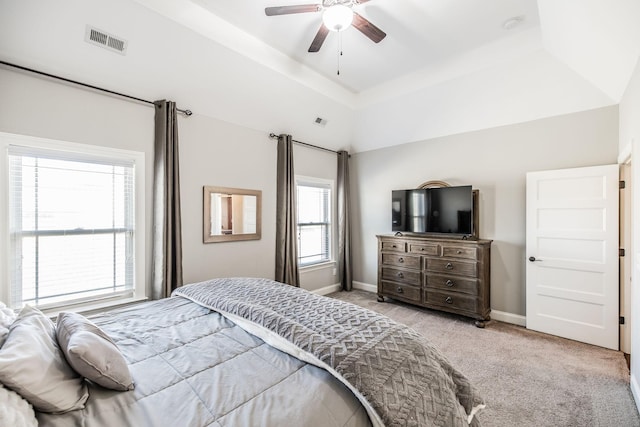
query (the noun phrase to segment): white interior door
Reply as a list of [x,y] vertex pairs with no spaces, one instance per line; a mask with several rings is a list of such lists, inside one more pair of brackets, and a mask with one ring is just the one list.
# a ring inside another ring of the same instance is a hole
[[617,164],[601,166],[550,171],[532,172],[527,174],[526,264],[526,324],[527,328],[612,349],[618,350],[619,337],[618,226],[619,173]]

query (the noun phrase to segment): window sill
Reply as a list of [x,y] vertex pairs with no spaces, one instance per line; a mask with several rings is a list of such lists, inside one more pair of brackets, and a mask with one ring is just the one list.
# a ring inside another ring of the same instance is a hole
[[102,301],[88,302],[76,304],[71,304],[64,306],[58,306],[53,308],[41,310],[44,314],[53,319],[55,319],[60,312],[69,311],[76,312],[85,315],[90,315],[133,304],[144,302],[149,299],[146,297],[131,297],[127,298],[114,299],[106,301]]
[[323,262],[321,263],[313,264],[305,266],[299,266],[299,270],[301,273],[304,272],[308,272],[325,269],[329,268],[333,268],[336,266],[336,262],[332,260],[330,261]]

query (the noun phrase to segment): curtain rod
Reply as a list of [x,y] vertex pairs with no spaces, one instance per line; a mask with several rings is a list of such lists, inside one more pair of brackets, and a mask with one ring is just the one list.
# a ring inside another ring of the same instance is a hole
[[[124,94],[107,89],[81,82],[55,75],[22,66],[4,61],[0,61],[0,64],[16,68],[33,73],[56,79],[81,86],[104,92],[126,98],[149,104],[154,105],[154,102],[132,96],[130,95]],[[192,116],[192,111],[187,109],[185,110],[179,109],[175,109],[179,112],[187,116]]]
[[[303,145],[313,148],[322,150],[338,154],[338,151],[333,150],[326,148],[303,142],[295,140],[292,139],[292,142]],[[278,135],[271,133],[270,132],[269,137],[273,139],[277,139]]]

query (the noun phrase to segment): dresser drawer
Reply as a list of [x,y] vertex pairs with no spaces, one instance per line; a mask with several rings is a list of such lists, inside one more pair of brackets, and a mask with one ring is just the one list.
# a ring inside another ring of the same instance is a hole
[[451,260],[431,258],[425,259],[426,265],[426,269],[431,272],[435,272],[448,273],[473,277],[477,277],[477,265],[475,261]]
[[406,252],[406,242],[402,241],[394,240],[381,240],[381,249],[382,251],[391,252]]
[[436,290],[450,291],[461,292],[472,295],[478,295],[478,281],[474,279],[468,279],[452,276],[430,274],[425,276],[425,283],[427,288],[432,288]]
[[446,257],[462,258],[475,260],[477,257],[477,248],[472,247],[443,246],[443,256]]
[[440,256],[440,245],[436,244],[420,243],[421,244],[413,243],[409,243],[409,252],[412,253],[427,255],[434,256]]
[[420,287],[421,283],[421,272],[416,270],[404,270],[386,267],[382,267],[382,279],[387,280],[394,281],[408,284]]
[[382,292],[386,295],[395,296],[418,303],[422,302],[421,301],[421,288],[408,285],[400,284],[388,282],[382,280]]
[[454,292],[442,292],[426,290],[425,293],[425,303],[445,307],[451,310],[462,310],[470,312],[476,312],[478,309],[478,301],[476,297]]
[[414,255],[397,254],[389,253],[382,253],[382,265],[390,265],[403,267],[408,268],[421,269],[421,257]]

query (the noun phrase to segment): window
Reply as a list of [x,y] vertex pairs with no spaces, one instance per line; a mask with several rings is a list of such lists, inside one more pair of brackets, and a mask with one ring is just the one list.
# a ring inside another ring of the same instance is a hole
[[297,183],[298,260],[300,266],[305,266],[331,261],[331,181],[299,177]]
[[116,300],[144,296],[144,217],[137,212],[145,208],[135,198],[144,193],[144,157],[141,153],[64,143],[51,144],[54,149],[23,140],[3,145],[8,164],[7,187],[9,244],[6,259],[9,276],[9,289],[3,292],[11,307],[16,308],[28,304],[45,309],[90,302]]

